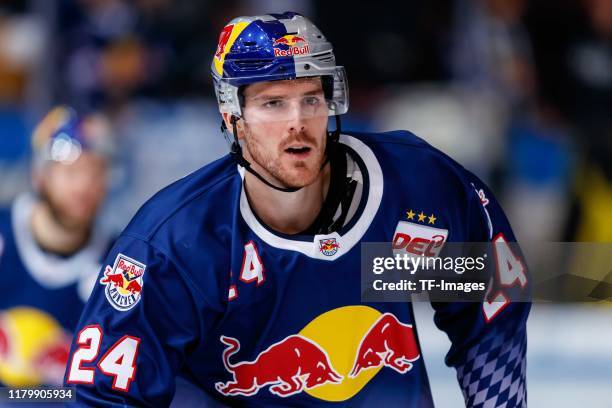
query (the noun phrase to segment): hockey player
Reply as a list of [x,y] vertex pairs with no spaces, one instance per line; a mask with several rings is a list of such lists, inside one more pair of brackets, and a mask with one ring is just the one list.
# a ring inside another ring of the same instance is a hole
[[106,191],[107,156],[110,152],[107,127],[100,117],[92,116],[78,121],[73,110],[65,107],[59,107],[52,110],[35,130],[33,138],[33,176],[35,191],[18,197],[9,209],[0,211],[0,384],[10,386],[61,385],[63,378],[72,334],[95,281],[97,271],[110,245],[108,237],[94,228],[95,217]]
[[[312,23],[295,12],[234,19],[223,29],[211,67],[225,134],[231,143],[231,154],[180,180],[158,193],[139,211],[111,251],[79,324],[66,374],[66,385],[77,385],[77,400],[84,405],[115,403],[142,406],[165,406],[171,401],[177,374],[187,378],[213,401],[224,406],[361,406],[425,407],[433,404],[410,303],[362,302],[360,283],[360,242],[390,242],[400,233],[425,242],[494,241],[503,247],[515,239],[504,214],[485,186],[467,170],[411,133],[402,131],[379,134],[341,133],[339,116],[348,110],[348,89],[344,69],[336,64],[331,45]],[[522,268],[513,268],[514,277],[492,298],[480,303],[435,303],[436,323],[453,341],[445,362],[456,369],[468,406],[526,406],[525,370],[526,320],[530,304],[511,301],[504,291],[527,290],[527,278]],[[329,116],[335,117],[335,130],[327,131]]]

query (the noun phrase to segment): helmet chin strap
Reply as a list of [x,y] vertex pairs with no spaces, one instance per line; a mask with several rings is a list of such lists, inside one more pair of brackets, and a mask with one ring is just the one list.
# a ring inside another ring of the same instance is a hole
[[[233,157],[237,164],[243,167],[266,185],[278,191],[290,193],[300,190],[303,187],[280,187],[273,184],[268,181],[251,167],[251,163],[245,159],[242,153],[242,148],[238,140],[237,133],[237,121],[241,119],[238,116],[232,115],[229,122],[232,124],[233,141],[229,138],[227,125],[223,119],[221,125],[221,130],[225,137],[231,143],[230,154]],[[327,131],[326,157],[321,167],[321,170],[329,161],[330,153],[336,146],[338,142],[341,129],[341,124],[339,115],[335,115],[336,129],[332,131]]]

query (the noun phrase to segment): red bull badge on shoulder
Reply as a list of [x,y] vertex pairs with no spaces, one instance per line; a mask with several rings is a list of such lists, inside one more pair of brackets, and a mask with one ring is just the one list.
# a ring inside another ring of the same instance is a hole
[[99,280],[100,284],[105,285],[105,295],[111,306],[120,311],[127,311],[136,305],[140,299],[143,285],[143,277],[146,265],[122,254],[118,254],[113,267],[106,266],[104,276]]

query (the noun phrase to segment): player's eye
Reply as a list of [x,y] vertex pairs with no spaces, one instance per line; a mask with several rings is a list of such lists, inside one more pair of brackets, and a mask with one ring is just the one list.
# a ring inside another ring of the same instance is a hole
[[308,96],[304,98],[304,103],[308,106],[318,106],[321,102],[321,98],[317,96]]
[[269,100],[264,103],[263,104],[262,106],[269,109],[280,108],[284,105],[284,102],[282,100],[278,99],[276,100]]

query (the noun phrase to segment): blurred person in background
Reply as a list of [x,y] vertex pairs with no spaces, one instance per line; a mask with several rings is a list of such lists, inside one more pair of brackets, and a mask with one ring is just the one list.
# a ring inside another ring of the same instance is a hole
[[106,195],[107,172],[112,151],[110,128],[102,116],[93,114],[79,119],[71,108],[57,106],[38,125],[32,137],[33,156],[32,175],[34,190],[16,198],[11,207],[0,211],[0,384],[13,387],[60,384],[64,373],[72,332],[94,284],[101,260],[110,246],[110,238],[95,226],[97,212]]
[[[529,3],[524,0],[456,0],[455,5],[456,15],[452,70],[455,83],[460,84],[468,94],[468,99],[475,100],[481,99],[485,102],[479,112],[482,116],[493,117],[497,128],[494,132],[482,132],[482,140],[476,145],[490,147],[482,160],[489,163],[488,174],[497,189],[503,191],[502,200],[521,240],[537,242],[559,239],[562,235],[568,208],[566,197],[569,193],[571,180],[572,160],[570,133],[566,125],[543,100],[537,75],[531,36],[524,22]],[[483,121],[480,117],[472,115],[477,129]],[[498,116],[494,117],[492,107],[497,107]],[[465,138],[461,134],[457,139],[459,144]]]
[[[224,154],[227,148],[222,138],[212,140],[201,136],[218,130],[218,112],[207,73],[209,68],[208,50],[216,46],[216,36],[226,16],[216,17],[235,2],[216,3],[205,0],[148,0],[135,2],[123,0],[56,1],[55,50],[54,56],[58,73],[48,85],[54,88],[57,100],[66,100],[80,109],[102,109],[112,122],[118,146],[112,181],[112,193],[101,214],[101,221],[112,230],[121,230],[141,205],[162,187]],[[151,166],[151,162],[163,162],[164,166]]]
[[[612,3],[608,0],[589,0],[558,2],[548,2],[544,0],[532,0],[525,20],[533,43],[540,97],[549,118],[553,118],[559,128],[564,128],[566,146],[570,148],[569,161],[570,165],[565,177],[568,186],[566,197],[559,197],[553,207],[567,205],[567,228],[558,235],[557,240],[612,242],[612,218],[609,213],[612,206],[612,117],[611,113],[612,99]],[[531,168],[536,168],[559,157],[559,149],[553,149],[549,146],[529,159]]]
[[582,149],[581,170],[577,178],[575,192],[577,206],[573,215],[574,220],[573,239],[580,241],[612,242],[612,10],[612,0],[582,0],[582,5],[586,23],[580,32],[570,41],[566,55],[566,64],[568,76],[569,108],[570,117],[576,125],[576,133],[578,144]]

